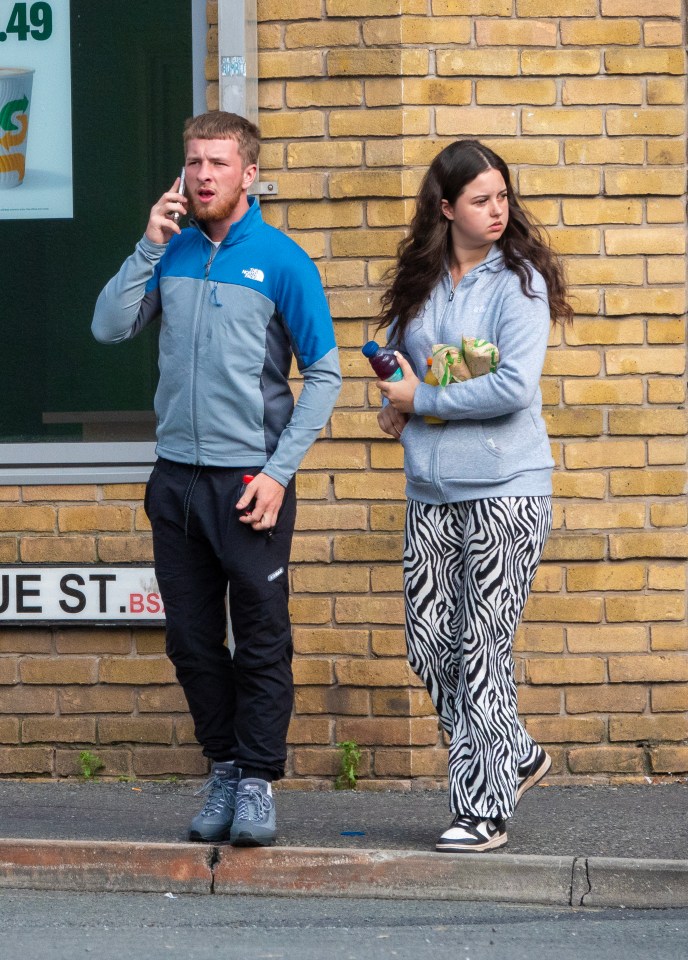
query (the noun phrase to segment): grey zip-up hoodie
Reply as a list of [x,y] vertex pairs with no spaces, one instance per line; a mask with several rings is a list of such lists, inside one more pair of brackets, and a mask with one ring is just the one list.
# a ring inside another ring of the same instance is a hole
[[[409,498],[436,504],[492,497],[546,495],[551,493],[552,458],[546,429],[541,414],[542,400],[539,386],[549,335],[550,317],[544,278],[534,269],[531,287],[536,296],[530,299],[522,292],[518,276],[505,266],[502,251],[494,245],[485,260],[465,275],[455,289],[448,271],[432,292],[420,314],[407,328],[402,350],[422,381],[434,344],[461,345],[462,336],[481,338],[497,345],[500,357],[497,372],[442,388],[420,383],[414,397],[414,414],[402,432],[401,441],[405,451],[406,493]],[[423,414],[447,420],[444,425],[426,424]],[[390,331],[390,346],[395,346],[393,326]]]

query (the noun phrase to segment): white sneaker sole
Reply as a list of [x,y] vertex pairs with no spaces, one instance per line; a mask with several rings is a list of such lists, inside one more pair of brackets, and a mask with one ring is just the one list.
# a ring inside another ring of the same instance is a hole
[[482,843],[474,844],[467,844],[460,841],[448,841],[444,843],[439,841],[436,845],[436,850],[440,852],[465,853],[481,852],[500,847],[506,844],[508,840],[507,834],[505,833],[491,838]]
[[524,793],[539,782],[546,775],[550,768],[552,761],[550,756],[545,753],[544,759],[540,766],[520,785],[516,795],[516,804],[518,804]]

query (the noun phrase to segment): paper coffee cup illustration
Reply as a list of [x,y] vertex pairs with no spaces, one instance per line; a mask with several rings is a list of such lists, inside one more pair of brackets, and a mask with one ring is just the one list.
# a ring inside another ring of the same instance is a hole
[[30,68],[14,67],[0,67],[0,189],[12,188],[21,184],[25,176],[29,115],[34,70]]

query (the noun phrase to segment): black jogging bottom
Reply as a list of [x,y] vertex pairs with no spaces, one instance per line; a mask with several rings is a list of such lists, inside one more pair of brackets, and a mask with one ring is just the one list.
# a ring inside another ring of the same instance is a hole
[[[272,780],[283,776],[286,756],[286,739],[293,703],[292,644],[288,605],[288,565],[296,511],[295,483],[289,483],[275,529],[268,535],[240,522],[236,505],[241,495],[243,474],[259,474],[261,467],[232,468],[197,466],[158,459],[146,489],[145,508],[152,525],[156,577],[165,608],[167,651],[185,694],[195,726],[195,734],[206,756],[217,761],[234,760],[246,775]],[[226,596],[228,587],[233,653],[225,643],[227,629]]]

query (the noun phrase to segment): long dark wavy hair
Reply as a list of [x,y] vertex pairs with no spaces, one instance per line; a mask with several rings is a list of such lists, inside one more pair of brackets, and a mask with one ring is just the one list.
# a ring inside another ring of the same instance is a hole
[[434,158],[422,182],[408,236],[399,243],[397,263],[391,274],[391,283],[381,299],[380,330],[396,320],[394,338],[401,345],[408,325],[417,314],[444,271],[451,248],[451,222],[442,214],[441,201],[446,199],[452,206],[466,186],[480,174],[492,168],[501,172],[507,189],[509,213],[506,229],[496,243],[503,253],[505,265],[518,275],[524,295],[535,298],[531,285],[533,267],[541,273],[546,284],[552,321],[564,324],[571,321],[574,313],[566,298],[566,284],[561,263],[521,205],[514,191],[506,164],[498,155],[477,140],[463,139],[449,145]]

